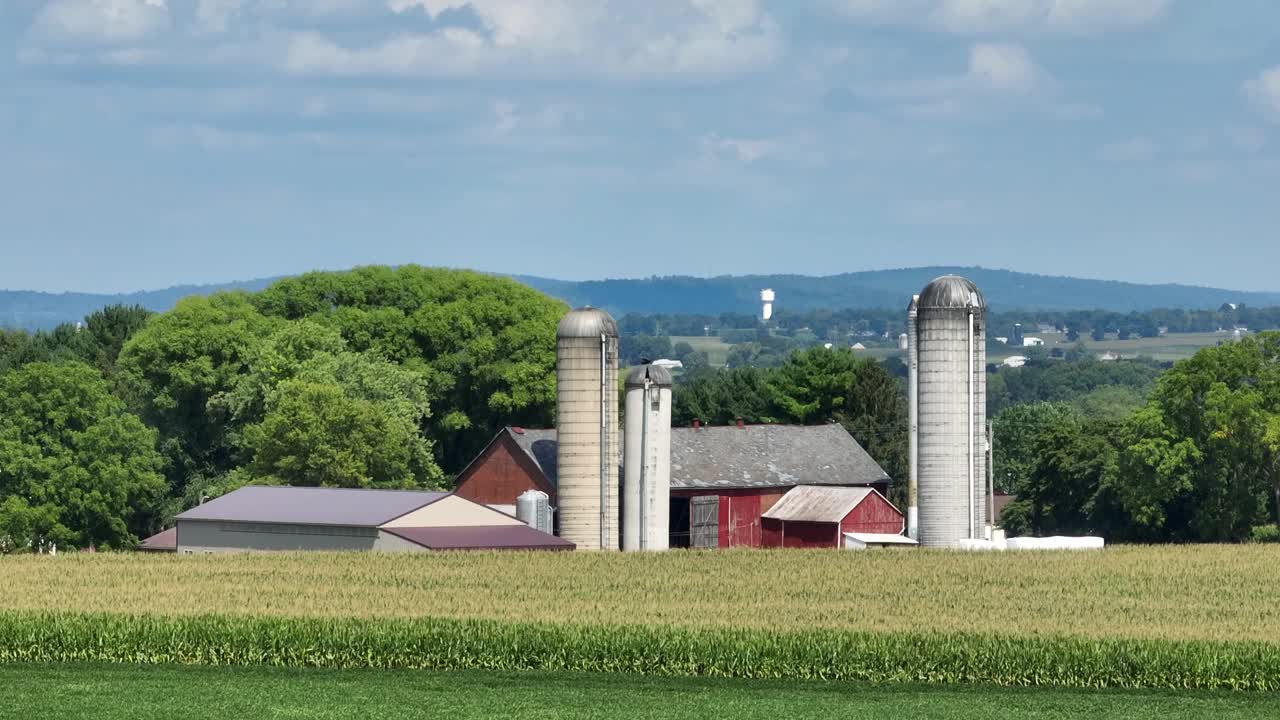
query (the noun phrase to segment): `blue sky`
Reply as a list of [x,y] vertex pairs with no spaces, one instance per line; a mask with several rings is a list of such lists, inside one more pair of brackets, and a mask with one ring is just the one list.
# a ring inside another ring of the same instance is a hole
[[265,276],[367,263],[425,263],[576,279],[661,274],[822,273],[929,264],[975,264],[1044,273],[1280,290],[1280,4],[1272,0],[469,0],[1,0],[0,10],[0,288],[115,291]]

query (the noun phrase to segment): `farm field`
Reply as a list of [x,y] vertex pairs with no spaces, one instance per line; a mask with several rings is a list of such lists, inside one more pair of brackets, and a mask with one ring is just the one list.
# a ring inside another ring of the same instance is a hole
[[[1046,349],[1052,350],[1056,348],[1067,350],[1080,345],[1096,355],[1111,351],[1125,358],[1148,357],[1158,361],[1176,361],[1190,357],[1203,348],[1215,346],[1222,341],[1230,339],[1231,335],[1220,333],[1181,333],[1154,338],[1137,338],[1128,340],[1108,339],[1100,342],[1085,337],[1078,343],[1068,343],[1063,335],[1028,335],[1028,337],[1043,337]],[[1025,348],[1001,347],[988,349],[988,362],[994,363],[1003,361],[1007,357],[1024,353]],[[868,356],[883,360],[888,357],[904,357],[905,353],[894,348],[873,348],[861,352]]]
[[928,718],[1051,719],[1085,717],[1102,720],[1159,718],[1169,720],[1215,717],[1249,720],[1274,717],[1275,696],[1257,693],[1058,690],[1054,689],[946,688],[908,685],[880,686],[857,684],[643,678],[577,673],[427,672],[112,666],[111,665],[0,665],[0,716],[73,720],[190,720],[234,718],[451,718],[650,718],[654,719],[819,717],[860,718]]
[[270,554],[227,556],[167,556],[124,554],[0,557],[0,585],[6,588],[5,611],[122,613],[171,616],[221,614],[261,617],[409,618],[428,617],[564,624],[803,631],[821,629],[879,632],[953,632],[1006,635],[1262,642],[1280,643],[1280,603],[1275,603],[1275,588],[1280,586],[1280,546],[1116,546],[1099,553],[1017,553],[770,551],[675,552],[649,555],[588,553]]
[[709,363],[714,367],[722,367],[726,365],[728,354],[733,345],[725,343],[719,336],[671,336],[672,345],[681,342],[689,343],[696,351],[705,351],[708,355]]

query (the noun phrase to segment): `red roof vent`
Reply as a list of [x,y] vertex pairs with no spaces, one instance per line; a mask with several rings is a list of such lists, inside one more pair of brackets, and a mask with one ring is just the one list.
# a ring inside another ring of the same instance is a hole
[[521,435],[525,434],[525,429],[522,427],[512,427],[511,430],[515,433]]

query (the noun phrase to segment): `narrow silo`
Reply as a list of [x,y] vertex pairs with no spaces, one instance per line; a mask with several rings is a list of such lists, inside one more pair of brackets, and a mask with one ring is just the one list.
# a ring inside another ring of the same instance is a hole
[[985,458],[985,362],[986,302],[977,287],[964,277],[942,276],[925,287],[915,302],[915,324],[910,355],[915,371],[914,466],[912,470],[918,489],[918,540],[925,546],[952,546],[966,538],[983,538]]
[[909,429],[909,472],[908,497],[907,536],[919,540],[918,513],[918,468],[919,464],[918,445],[918,357],[917,324],[919,295],[914,295],[908,309],[908,333],[904,336],[907,340],[908,367]]
[[605,311],[588,307],[570,311],[559,323],[557,337],[557,489],[560,536],[577,544],[578,549],[617,549],[619,544],[617,375],[618,371],[618,330],[615,320]]
[[667,550],[669,543],[669,513],[671,449],[672,376],[666,368],[647,364],[633,368],[625,379],[625,419],[622,546],[624,550]]

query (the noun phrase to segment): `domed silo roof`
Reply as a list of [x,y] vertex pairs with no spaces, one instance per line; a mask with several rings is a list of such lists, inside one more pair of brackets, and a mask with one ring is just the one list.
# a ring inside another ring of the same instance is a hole
[[984,296],[974,283],[966,278],[955,275],[945,275],[932,281],[921,291],[917,304],[919,308],[956,309],[976,308],[984,310],[987,306]]
[[616,338],[619,334],[617,323],[608,312],[587,306],[573,310],[564,316],[559,323],[557,333],[557,338],[576,338],[599,337],[603,335]]
[[646,377],[655,385],[668,387],[673,385],[673,377],[668,369],[659,365],[645,364],[634,367],[630,370],[625,381],[627,387],[643,387]]

